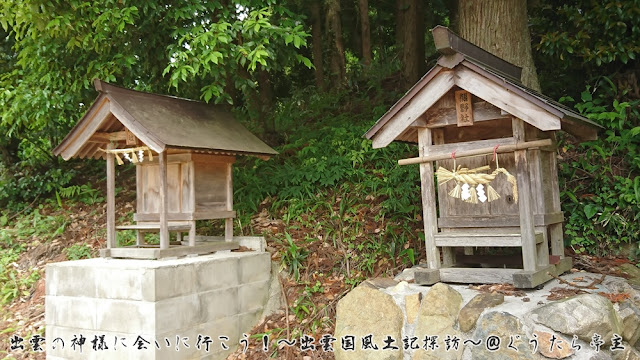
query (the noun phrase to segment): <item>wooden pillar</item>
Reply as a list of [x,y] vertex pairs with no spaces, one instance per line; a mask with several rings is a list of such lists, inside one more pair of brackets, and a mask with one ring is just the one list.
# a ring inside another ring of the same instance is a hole
[[[455,247],[442,247],[440,249],[442,253],[442,267],[449,267],[453,266],[456,262],[455,255]],[[444,136],[444,129],[442,128],[431,129],[432,133],[433,145],[441,145],[445,143]],[[441,217],[443,216],[442,211],[443,207],[445,206],[444,201],[439,201],[444,197],[440,196],[438,198],[438,204],[441,211]],[[436,162],[436,167],[438,166]]]
[[[196,203],[195,196],[195,162],[189,162],[188,171],[189,175],[187,176],[190,181],[189,190],[189,202],[190,206],[188,207],[189,211],[195,212]],[[194,220],[190,222],[190,229],[188,235],[188,242],[189,246],[195,246],[196,226],[196,221]]]
[[[107,181],[107,210],[106,208],[107,215],[106,244],[107,248],[117,247],[116,246],[115,211],[115,173],[114,154],[108,152],[106,153]],[[114,148],[113,144],[108,144],[106,149],[112,149]]]
[[[531,182],[531,194],[533,206],[533,213],[543,215],[547,213],[544,200],[544,190],[542,186],[543,176],[541,150],[539,149],[533,148],[528,150],[529,174],[529,178]],[[549,263],[549,242],[546,230],[546,227],[543,226],[535,229],[535,231],[542,232],[543,238],[542,243],[536,243],[536,253],[537,265],[541,267],[546,267]]]
[[[558,180],[557,166],[556,151],[549,153],[549,161],[547,166],[549,166],[549,182],[546,186],[550,186],[551,196],[550,212],[561,212],[560,194]],[[551,251],[552,255],[559,256],[561,259],[564,258],[564,248],[562,223],[557,223],[549,225],[549,234],[551,245]],[[554,143],[553,148],[556,144],[555,132],[551,137]]]
[[[233,193],[232,174],[232,170],[233,162],[229,162],[227,165],[226,184],[226,211],[233,211]],[[225,218],[225,241],[229,242],[233,240],[233,218]]]
[[[420,163],[421,188],[423,211],[423,217],[425,237],[426,255],[429,269],[438,269],[441,267],[440,262],[440,255],[438,249],[435,245],[435,234],[438,232],[437,227],[437,218],[434,177],[433,162]],[[418,137],[419,155],[424,156],[428,154],[429,147],[432,145],[432,136],[431,129],[427,128],[418,128]]]
[[167,202],[168,197],[167,178],[167,153],[166,150],[158,154],[159,160],[159,194],[160,206],[159,210],[160,234],[160,249],[169,249],[169,234],[167,220],[168,203]]
[[[515,150],[516,176],[517,182],[520,228],[522,243],[523,266],[525,271],[535,271],[537,267],[536,240],[535,235],[531,183],[529,176],[528,150]],[[512,123],[513,135],[517,143],[525,141],[524,123],[522,119],[513,118]]]
[[[139,214],[143,212],[143,179],[142,177],[147,174],[142,169],[142,165],[138,164],[136,166],[136,212]],[[144,232],[136,230],[136,245],[140,246],[145,244]]]

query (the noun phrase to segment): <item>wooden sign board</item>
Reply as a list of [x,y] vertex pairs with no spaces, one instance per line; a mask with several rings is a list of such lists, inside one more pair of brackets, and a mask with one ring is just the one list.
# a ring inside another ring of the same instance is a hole
[[465,90],[459,90],[455,92],[455,97],[457,120],[457,127],[472,126],[474,122],[473,118],[472,99],[472,94]]
[[137,139],[133,133],[128,130],[130,129],[125,128],[125,137],[126,145],[137,145]]

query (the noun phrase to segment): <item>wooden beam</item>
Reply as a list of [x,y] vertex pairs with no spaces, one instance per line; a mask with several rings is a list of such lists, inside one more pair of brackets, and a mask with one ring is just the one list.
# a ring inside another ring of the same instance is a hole
[[519,269],[488,268],[444,268],[440,270],[440,278],[442,282],[463,283],[512,283],[514,274],[523,270]]
[[[107,153],[106,158],[107,184],[107,207],[106,211],[107,213],[106,238],[107,248],[116,248],[115,215],[115,173],[114,154],[110,153]],[[106,149],[112,149],[114,145],[108,144]]]
[[[432,162],[425,162],[420,165],[421,190],[423,210],[423,218],[425,238],[426,255],[429,269],[436,269],[440,268],[440,254],[435,244],[435,235],[438,233],[437,224],[436,199],[435,198],[436,194],[434,180],[434,171]],[[418,133],[419,154],[422,156],[429,154],[429,149],[432,143],[432,136],[431,129],[425,128],[419,128]]]
[[[519,215],[469,216],[468,216],[448,216],[438,218],[438,226],[441,228],[451,228],[496,227],[519,227]],[[534,219],[534,226],[545,226],[564,222],[562,212],[553,212],[555,213],[543,214],[535,214]]]
[[126,137],[125,131],[118,131],[114,132],[96,132],[90,137],[89,141],[93,142],[106,143],[113,141],[125,141]]
[[[398,165],[403,165],[418,164],[426,162],[449,159],[451,156],[451,152],[447,150],[453,146],[446,145],[448,146],[441,149],[448,149],[445,151],[440,150],[436,152],[435,150],[427,156],[418,157],[414,158],[402,159],[398,161]],[[499,153],[511,152],[535,147],[548,146],[552,143],[550,139],[545,139],[543,140],[538,140],[530,142],[523,142],[509,145],[499,146],[496,152]],[[492,154],[494,150],[494,147],[482,147],[484,148],[479,148],[456,152],[456,158],[470,157],[472,156]],[[501,142],[497,139],[493,141],[495,145]],[[485,144],[483,140],[477,142],[482,145]],[[462,143],[459,147],[465,147]],[[487,142],[491,142],[488,139]]]
[[[522,246],[522,238],[520,234],[495,234],[453,233],[440,233],[435,236],[435,244],[439,247],[518,247]],[[537,233],[535,238],[536,243],[541,243],[544,241],[542,233]]]
[[[525,271],[535,271],[537,268],[536,244],[534,222],[534,216],[532,199],[531,182],[529,176],[528,153],[525,147],[524,149],[515,150],[516,174],[518,193],[518,201],[520,220],[520,230],[522,238],[522,248],[523,266]],[[513,135],[517,142],[524,142],[525,135],[523,119],[514,118],[512,122]]]
[[453,143],[438,145],[434,145],[430,150],[431,154],[447,153],[450,155],[452,151],[456,151],[456,158],[460,157],[458,153],[462,153],[466,151],[479,149],[486,148],[490,148],[492,153],[494,146],[503,147],[507,145],[515,145],[515,140],[512,136],[508,138],[501,138],[497,139],[481,140],[458,143]]
[[[456,108],[449,106],[447,107],[442,107],[438,108],[434,107],[428,110],[425,114],[427,121],[426,126],[432,128],[443,127],[457,124]],[[485,101],[480,101],[478,102],[474,102],[472,106],[474,122],[478,122],[509,118],[510,120],[511,116],[502,114],[500,109]]]
[[454,86],[453,72],[449,71],[443,71],[435,77],[423,88],[400,110],[390,120],[384,127],[375,134],[372,144],[373,148],[380,148],[385,147],[394,140],[403,132],[439,99],[449,91]]
[[159,169],[158,173],[159,177],[159,197],[160,207],[159,211],[160,233],[160,249],[169,249],[169,232],[167,219],[168,205],[167,168],[167,163],[166,165],[167,155],[165,150],[158,155],[159,161]]
[[544,109],[528,100],[519,96],[500,85],[468,68],[460,66],[455,69],[455,84],[461,88],[470,92],[488,102],[523,120],[539,129],[544,131],[557,130],[561,129],[561,123],[559,117],[550,113]]

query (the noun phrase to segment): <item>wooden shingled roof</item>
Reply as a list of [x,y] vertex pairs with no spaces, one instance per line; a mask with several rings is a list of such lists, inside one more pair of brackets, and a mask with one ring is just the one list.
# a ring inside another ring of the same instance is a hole
[[425,114],[440,98],[456,87],[467,91],[498,108],[503,112],[519,118],[543,131],[563,130],[582,140],[594,140],[601,127],[573,110],[523,85],[520,81],[521,69],[462,39],[443,26],[439,26],[432,30],[436,47],[442,55],[435,66],[431,69],[365,133],[365,137],[373,140],[373,148],[383,148],[393,141],[417,142],[417,130],[410,125],[422,119],[429,127],[429,119]]
[[87,112],[65,138],[53,151],[54,156],[60,155],[66,160],[76,157],[83,158],[100,158],[106,156],[102,150],[108,142],[123,140],[125,128],[152,150],[159,153],[168,150],[178,150],[185,149],[210,153],[233,155],[251,155],[267,157],[278,153],[262,141],[234,119],[233,115],[217,106],[182,98],[147,93],[121,88],[96,79],[94,83],[99,95]]

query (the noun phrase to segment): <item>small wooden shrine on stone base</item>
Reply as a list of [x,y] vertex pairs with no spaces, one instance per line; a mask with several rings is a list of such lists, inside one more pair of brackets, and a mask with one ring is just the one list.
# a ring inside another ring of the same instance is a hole
[[[416,283],[428,285],[439,281],[467,283],[511,283],[520,288],[533,288],[570,269],[571,259],[564,256],[563,231],[556,163],[556,130],[563,130],[582,140],[595,140],[599,126],[573,111],[522,85],[520,81],[521,69],[491,54],[460,38],[444,27],[436,27],[433,32],[436,47],[442,55],[435,66],[386,113],[364,136],[372,140],[374,149],[385,147],[393,141],[417,143],[419,157],[400,160],[399,165],[418,164],[420,168],[427,267],[416,271]],[[437,188],[434,179],[434,165],[437,169]]]
[[[233,209],[232,167],[236,155],[251,155],[266,159],[277,153],[236,121],[230,113],[212,105],[190,100],[123,89],[95,79],[93,84],[100,94],[83,117],[53,152],[67,160],[71,158],[105,158],[107,165],[107,210],[106,249],[101,250],[101,257],[152,259],[208,253],[239,248],[233,240],[233,220],[235,216]],[[115,162],[121,165],[128,161],[136,164],[136,202],[135,225],[115,226]],[[214,241],[196,245],[196,220],[225,219],[225,241]],[[136,230],[137,241],[135,246],[116,247],[116,230]],[[159,232],[160,245],[145,244],[144,234],[148,232]],[[188,233],[188,245],[182,245],[182,233]],[[170,243],[169,232],[175,232],[177,241]]]

